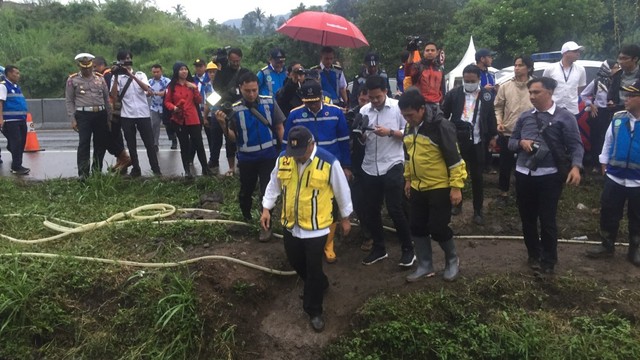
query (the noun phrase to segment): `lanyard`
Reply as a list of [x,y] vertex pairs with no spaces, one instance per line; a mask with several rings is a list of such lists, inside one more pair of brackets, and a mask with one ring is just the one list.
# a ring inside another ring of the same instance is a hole
[[565,83],[567,83],[570,76],[573,68],[573,63],[571,66],[568,74],[566,74],[563,65],[562,67],[562,63],[560,63],[560,66],[563,73],[563,78],[564,76]]

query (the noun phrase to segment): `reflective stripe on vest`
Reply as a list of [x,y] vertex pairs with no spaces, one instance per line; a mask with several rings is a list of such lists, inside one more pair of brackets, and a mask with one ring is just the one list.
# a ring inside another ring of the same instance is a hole
[[7,92],[7,97],[3,105],[3,110],[2,112],[4,121],[19,121],[26,120],[28,110],[26,100],[23,95],[21,90],[18,85],[15,85],[8,81],[3,84],[6,88]]

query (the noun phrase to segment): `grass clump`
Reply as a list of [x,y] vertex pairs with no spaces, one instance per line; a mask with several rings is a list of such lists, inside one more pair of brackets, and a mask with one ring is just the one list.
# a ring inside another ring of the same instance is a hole
[[453,288],[402,295],[383,295],[368,301],[358,312],[356,330],[327,347],[323,358],[331,359],[493,359],[640,359],[640,325],[633,313],[625,312],[625,307],[633,308],[640,299],[640,293],[627,294],[617,299],[622,311],[610,310],[598,299],[616,297],[605,288],[597,286],[592,282],[577,279],[571,276],[561,278],[552,283],[524,280],[506,274],[458,284]]

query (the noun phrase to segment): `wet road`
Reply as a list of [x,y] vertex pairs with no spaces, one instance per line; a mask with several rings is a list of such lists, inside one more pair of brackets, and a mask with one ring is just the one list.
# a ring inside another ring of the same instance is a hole
[[[44,151],[25,153],[23,159],[23,166],[30,168],[31,172],[25,179],[40,180],[54,178],[70,178],[77,177],[77,156],[78,134],[71,130],[38,130],[37,135],[40,147]],[[163,129],[160,136],[158,157],[161,170],[164,176],[184,176],[179,150],[170,150],[171,143]],[[10,173],[11,154],[6,149],[6,139],[0,135],[1,158],[5,162],[0,165],[0,176],[16,176]],[[152,176],[145,149],[140,138],[138,136],[137,146],[141,169],[144,176]],[[221,150],[219,172],[223,173],[228,170],[224,147]],[[104,160],[103,172],[109,166],[115,164],[116,160],[113,156],[107,153]],[[197,158],[192,173],[197,176],[201,173],[201,168]],[[206,138],[203,133],[204,142],[208,160],[209,154]]]

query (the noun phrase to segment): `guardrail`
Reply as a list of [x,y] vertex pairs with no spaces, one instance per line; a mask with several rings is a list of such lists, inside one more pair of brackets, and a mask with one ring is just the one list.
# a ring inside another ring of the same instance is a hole
[[66,129],[70,128],[70,122],[66,114],[65,102],[65,98],[50,98],[46,99],[27,99],[28,110],[31,114],[36,130],[41,129]]

